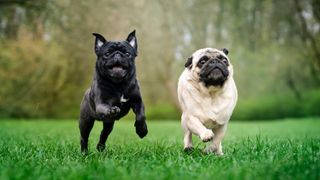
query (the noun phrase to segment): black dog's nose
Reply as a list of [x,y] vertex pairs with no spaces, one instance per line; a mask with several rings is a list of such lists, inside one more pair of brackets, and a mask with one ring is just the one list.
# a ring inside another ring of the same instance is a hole
[[120,53],[116,53],[114,56],[115,61],[116,60],[120,60],[121,58],[121,57]]

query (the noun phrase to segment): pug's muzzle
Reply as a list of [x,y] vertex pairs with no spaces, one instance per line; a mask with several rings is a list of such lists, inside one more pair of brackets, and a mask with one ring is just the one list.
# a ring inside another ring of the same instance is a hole
[[215,86],[220,85],[222,86],[227,79],[229,75],[229,73],[227,65],[219,60],[220,59],[212,59],[214,60],[209,60],[201,69],[199,74],[200,78],[200,81],[204,82],[206,86],[210,86],[211,85]]

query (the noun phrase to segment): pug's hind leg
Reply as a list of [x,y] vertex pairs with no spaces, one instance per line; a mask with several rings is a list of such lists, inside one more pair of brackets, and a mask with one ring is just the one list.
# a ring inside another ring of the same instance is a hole
[[189,130],[193,133],[199,136],[203,142],[207,142],[213,139],[214,135],[212,131],[212,130],[206,128],[201,122],[198,118],[191,116],[190,115],[187,125]]
[[189,130],[185,130],[184,133],[184,151],[191,151],[193,149],[192,138],[192,134]]
[[100,137],[99,143],[98,143],[96,148],[97,148],[98,151],[102,152],[105,148],[105,144],[107,139],[109,135],[112,131],[114,126],[114,121],[110,122],[103,122],[103,128],[101,132]]
[[222,145],[221,143],[224,137],[227,127],[227,125],[223,125],[215,129],[213,129],[213,131],[215,134],[215,135],[212,141],[210,142],[212,142],[205,150],[206,153],[215,153],[215,154],[220,156],[224,155],[224,154],[222,150]]
[[184,146],[184,151],[189,151],[193,149],[192,138],[192,134],[190,130],[188,129],[187,125],[188,119],[185,114],[182,114],[181,119],[182,119],[181,124],[184,131],[184,140],[183,138]]

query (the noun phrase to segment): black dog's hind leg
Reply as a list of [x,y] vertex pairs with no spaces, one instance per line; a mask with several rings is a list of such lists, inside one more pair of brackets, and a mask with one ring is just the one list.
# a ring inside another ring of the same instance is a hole
[[103,128],[101,132],[100,137],[99,143],[98,143],[96,148],[97,148],[98,151],[102,152],[105,148],[105,144],[107,139],[109,135],[112,131],[114,124],[114,122],[103,122]]
[[88,149],[88,140],[89,136],[94,124],[94,119],[90,117],[80,117],[79,125],[80,131],[80,138],[81,152],[83,153],[87,153]]

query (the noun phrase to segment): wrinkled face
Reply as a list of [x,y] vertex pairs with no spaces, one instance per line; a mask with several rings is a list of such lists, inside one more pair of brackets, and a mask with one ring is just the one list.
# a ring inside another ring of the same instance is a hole
[[220,50],[211,48],[204,48],[206,49],[201,49],[197,51],[193,54],[191,58],[189,58],[187,63],[186,64],[186,65],[192,73],[192,76],[202,82],[208,87],[209,86],[222,86],[224,83],[233,72],[232,66],[227,56],[228,52],[228,50],[224,49]]
[[135,59],[137,52],[137,45],[135,36],[133,31],[128,37],[126,41],[121,41],[117,42],[111,41],[106,41],[101,35],[95,34],[96,38],[95,50],[97,55],[96,68],[97,73],[101,76],[110,80],[115,83],[120,83],[125,80],[132,75],[135,71],[134,59]]

